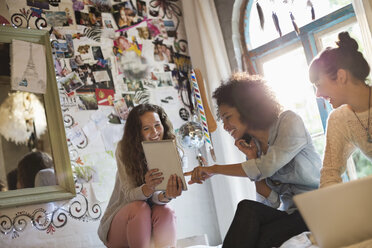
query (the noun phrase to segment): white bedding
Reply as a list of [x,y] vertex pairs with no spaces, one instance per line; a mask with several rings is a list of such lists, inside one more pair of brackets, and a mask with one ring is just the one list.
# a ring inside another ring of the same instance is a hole
[[[282,248],[320,248],[316,243],[315,239],[314,238],[311,234],[310,232],[305,232],[295,236],[288,240],[279,247]],[[347,246],[342,247],[344,248],[371,248],[372,246],[372,239],[370,239],[353,245]]]

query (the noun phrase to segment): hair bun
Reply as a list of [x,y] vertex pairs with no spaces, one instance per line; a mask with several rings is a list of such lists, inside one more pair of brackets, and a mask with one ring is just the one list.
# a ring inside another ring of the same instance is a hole
[[338,39],[340,40],[336,42],[337,46],[341,49],[343,49],[353,51],[358,51],[358,44],[355,39],[351,38],[348,32],[342,32],[338,34]]

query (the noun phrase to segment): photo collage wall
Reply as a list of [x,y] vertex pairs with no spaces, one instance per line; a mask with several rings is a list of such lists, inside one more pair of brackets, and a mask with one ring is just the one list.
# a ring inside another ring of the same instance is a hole
[[93,159],[88,157],[97,152],[114,152],[115,144],[122,138],[125,121],[132,108],[140,103],[152,103],[162,106],[171,119],[175,130],[191,118],[188,93],[189,81],[188,76],[191,66],[181,8],[181,2],[177,0],[63,0],[59,1],[37,0],[6,0],[11,2],[9,11],[11,24],[21,27],[40,28],[49,30],[62,111],[71,161],[77,166]]

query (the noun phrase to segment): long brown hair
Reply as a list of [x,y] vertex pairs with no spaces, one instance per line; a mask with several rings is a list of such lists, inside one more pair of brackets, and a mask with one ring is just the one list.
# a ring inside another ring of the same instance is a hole
[[141,142],[144,140],[141,133],[142,125],[140,118],[142,115],[148,112],[153,112],[158,114],[164,129],[163,139],[174,139],[175,137],[172,125],[167,115],[163,109],[159,106],[151,104],[142,104],[133,108],[130,112],[126,121],[124,131],[124,135],[119,143],[122,155],[121,158],[123,160],[128,176],[132,178],[136,186],[141,186],[144,182],[144,176],[148,170]]

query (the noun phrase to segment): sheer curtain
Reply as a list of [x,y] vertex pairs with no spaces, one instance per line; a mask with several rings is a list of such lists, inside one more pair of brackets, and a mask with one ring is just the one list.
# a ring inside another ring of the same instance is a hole
[[[220,81],[227,78],[231,72],[225,46],[213,0],[183,0],[184,19],[188,41],[189,50],[192,63],[194,68],[199,68],[202,73],[205,82],[207,97],[213,113],[217,113],[211,98],[213,91],[220,85]],[[236,208],[238,202],[243,199],[255,199],[255,186],[246,178],[240,178],[221,176],[215,176],[208,181],[211,185],[220,231],[222,241],[233,219]],[[223,164],[241,162],[245,160],[241,152],[234,146],[234,142],[227,132],[223,130],[221,122],[218,122],[218,127],[216,131],[211,134],[216,156],[216,162],[214,162],[208,154],[208,164]]]
[[356,17],[360,26],[363,40],[363,45],[365,49],[365,54],[364,55],[368,62],[371,67],[372,67],[372,3],[371,1],[359,0],[353,0],[352,2],[354,10],[356,14]]

